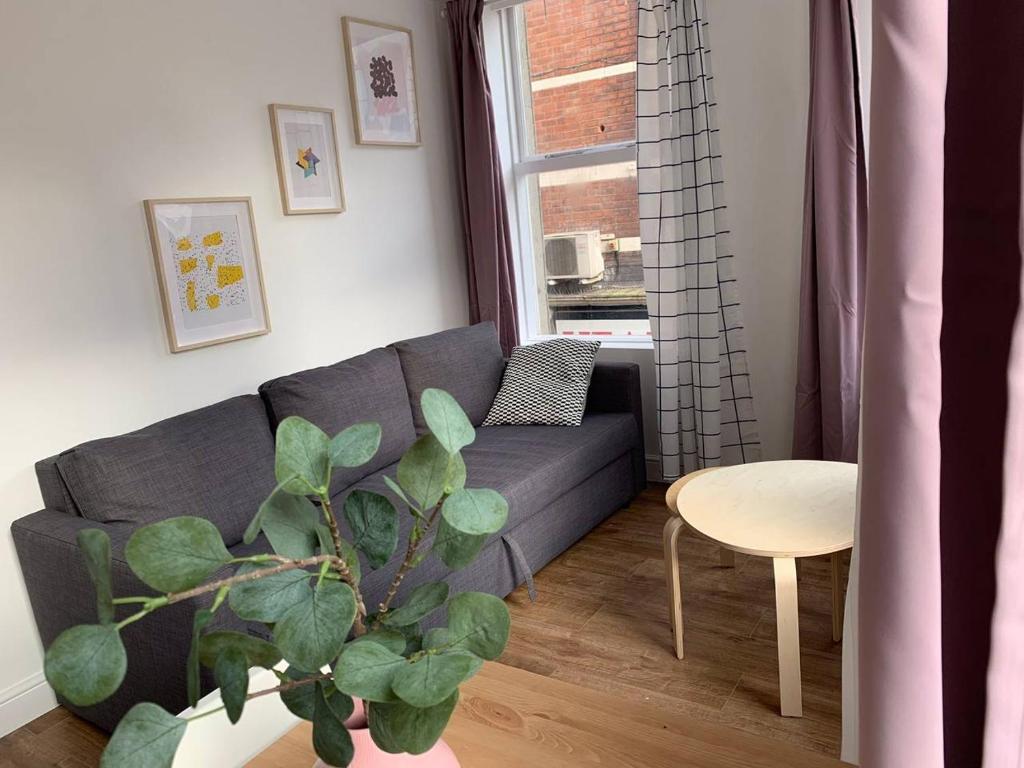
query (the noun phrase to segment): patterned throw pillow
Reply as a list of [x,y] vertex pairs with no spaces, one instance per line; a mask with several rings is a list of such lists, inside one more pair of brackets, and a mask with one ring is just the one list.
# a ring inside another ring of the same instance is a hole
[[505,370],[500,388],[483,425],[549,425],[580,426],[583,417],[589,383],[600,342],[566,338],[557,338],[531,345],[515,347]]

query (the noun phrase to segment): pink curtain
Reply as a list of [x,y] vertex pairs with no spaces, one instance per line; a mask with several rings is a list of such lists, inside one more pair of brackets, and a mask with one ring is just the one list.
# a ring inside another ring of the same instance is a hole
[[866,196],[865,151],[858,94],[859,79],[852,9],[849,0],[810,1],[810,95],[807,144],[798,367],[794,415],[793,458],[857,462],[860,396],[860,362],[863,322],[863,288],[866,241]]
[[871,146],[863,372],[859,614],[860,760],[866,768],[989,768],[1022,768],[1024,761],[1024,337],[1009,345],[1020,302],[1021,136],[1024,105],[1024,3],[1002,0],[982,5],[965,0],[878,0],[874,3]]
[[491,92],[486,70],[481,31],[482,0],[447,0],[445,7],[449,27],[454,76],[454,93],[460,153],[459,160],[467,258],[470,322],[491,321],[496,325],[503,350],[507,356],[519,340],[510,227],[496,135]]

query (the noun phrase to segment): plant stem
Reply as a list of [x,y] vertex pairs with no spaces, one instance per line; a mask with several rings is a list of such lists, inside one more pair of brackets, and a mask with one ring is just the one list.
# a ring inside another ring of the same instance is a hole
[[380,626],[382,617],[386,614],[405,577],[412,568],[418,548],[434,524],[447,497],[445,494],[432,512],[423,529],[416,536],[416,525],[411,532],[405,556],[388,590],[384,599],[379,605],[377,617],[374,623],[374,630]]
[[236,575],[205,584],[183,592],[171,593],[166,596],[168,604],[172,604],[237,584],[256,580],[287,571],[315,566],[325,561],[332,562],[339,560],[336,556],[328,554],[323,554],[301,559],[291,559],[280,557],[273,558],[279,565],[269,568],[261,569],[240,575]]
[[[274,687],[247,694],[246,701],[275,693],[289,690],[322,680],[332,679],[332,674],[321,674],[298,680],[293,680]],[[224,710],[226,706],[219,706],[184,719],[188,722],[192,722]]]
[[342,556],[341,536],[333,510],[329,496],[325,494],[321,497],[321,501],[331,534],[338,561],[334,563],[334,568],[342,578],[352,589],[356,597],[357,611],[353,626],[354,633],[357,637],[366,634],[364,619],[367,613],[365,603],[359,586],[352,574],[349,566]]

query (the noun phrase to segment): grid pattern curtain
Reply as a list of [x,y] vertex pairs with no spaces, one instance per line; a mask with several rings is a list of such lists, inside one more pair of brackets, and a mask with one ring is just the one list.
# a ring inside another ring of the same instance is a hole
[[741,310],[729,243],[712,76],[710,72],[706,14],[703,0],[639,0],[637,52],[637,165],[642,251],[648,307],[654,343],[659,430],[663,479],[670,480],[700,468],[760,460],[760,446],[747,366]]

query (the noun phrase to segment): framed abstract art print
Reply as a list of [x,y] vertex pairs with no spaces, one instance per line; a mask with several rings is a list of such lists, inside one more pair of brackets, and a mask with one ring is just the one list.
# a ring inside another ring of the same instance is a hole
[[337,142],[334,111],[330,109],[277,104],[270,104],[269,108],[283,209],[286,215],[319,213],[339,213],[344,211],[345,204]]
[[420,146],[420,128],[418,115],[412,33],[406,28],[348,17],[344,17],[342,24],[349,73],[352,108],[357,144],[369,145]]
[[270,327],[250,197],[145,200],[144,203],[171,352],[178,352],[269,333]]

